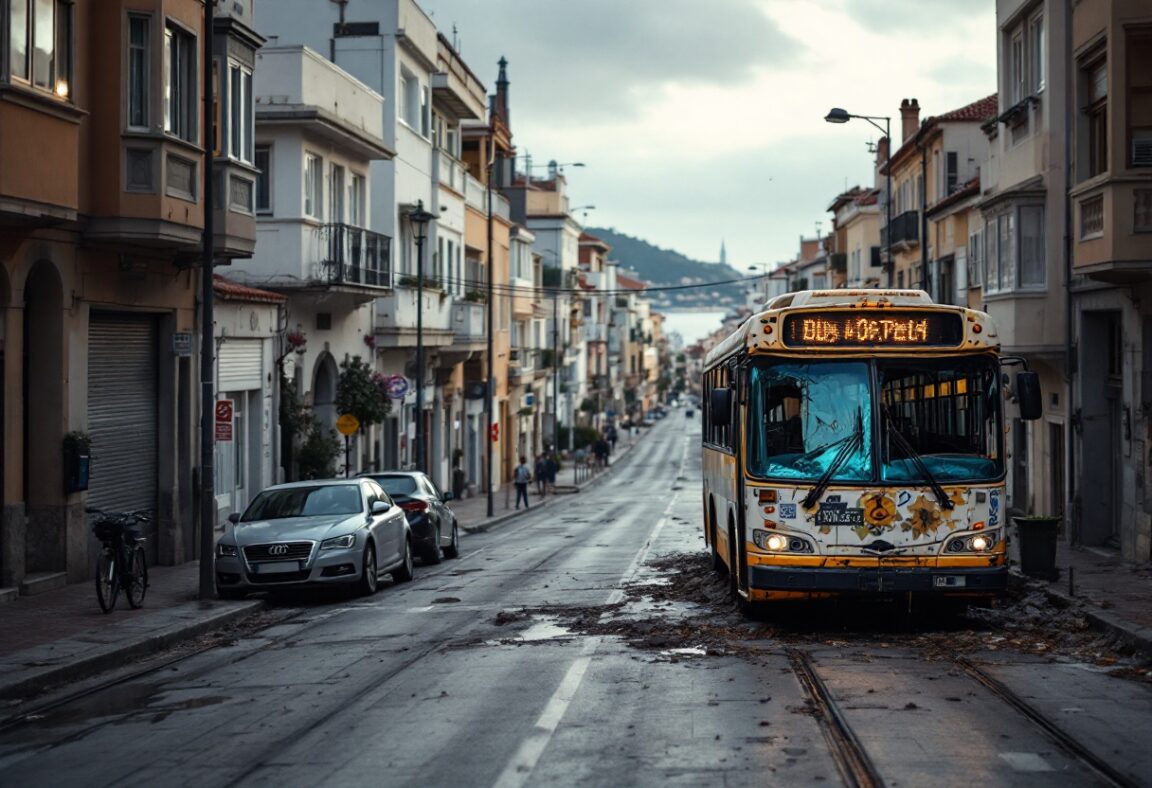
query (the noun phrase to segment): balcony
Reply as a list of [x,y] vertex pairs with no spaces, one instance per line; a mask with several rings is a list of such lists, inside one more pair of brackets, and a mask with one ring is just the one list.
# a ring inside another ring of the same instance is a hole
[[387,288],[391,285],[390,264],[390,237],[347,224],[327,224],[322,227],[317,236],[322,257],[320,264],[320,277],[325,284],[377,288]]
[[1097,177],[1072,189],[1075,242],[1073,249],[1073,271],[1095,281],[1116,285],[1134,285],[1152,280],[1152,182],[1140,178]]
[[[400,348],[416,347],[418,289],[409,277],[405,277],[397,282],[393,290],[386,296],[377,301],[375,332],[378,347]],[[428,347],[444,347],[452,344],[454,336],[452,299],[443,291],[427,285],[422,290],[422,304],[423,344]]]
[[514,347],[509,350],[509,382],[515,385],[530,382],[534,377],[536,351],[524,348]]
[[[911,210],[900,214],[893,219],[890,227],[886,226],[881,228],[881,246],[888,246],[899,249],[908,249],[919,245],[919,232],[920,226],[919,211]],[[891,230],[891,239],[889,242],[889,230]]]
[[603,324],[590,322],[585,324],[583,328],[585,341],[591,343],[595,342],[600,343],[604,343],[608,342],[609,332],[609,327]]
[[457,192],[462,192],[464,188],[466,171],[462,163],[450,155],[442,151],[438,151],[434,161],[438,169],[434,174],[437,178],[439,183]]
[[456,299],[452,306],[452,327],[457,344],[474,343],[481,343],[486,341],[486,303]]

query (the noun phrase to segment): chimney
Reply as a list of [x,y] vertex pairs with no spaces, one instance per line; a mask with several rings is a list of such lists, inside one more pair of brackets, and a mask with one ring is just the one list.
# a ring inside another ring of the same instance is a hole
[[902,143],[906,141],[915,134],[919,126],[919,117],[920,107],[916,98],[904,99],[901,104],[902,134]]
[[876,159],[875,163],[877,168],[883,167],[887,163],[890,154],[889,149],[890,140],[886,136],[880,138],[876,146]]

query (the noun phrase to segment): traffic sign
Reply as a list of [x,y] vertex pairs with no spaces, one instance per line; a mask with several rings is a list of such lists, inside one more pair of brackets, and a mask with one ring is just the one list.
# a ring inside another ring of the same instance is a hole
[[498,421],[491,424],[490,431],[490,437],[492,442],[497,442],[499,439],[500,430]]
[[215,442],[232,442],[233,436],[234,402],[229,399],[216,400],[214,408],[215,418]]
[[345,413],[340,416],[336,421],[336,427],[339,432],[346,436],[350,436],[356,433],[360,427],[360,422],[353,414]]

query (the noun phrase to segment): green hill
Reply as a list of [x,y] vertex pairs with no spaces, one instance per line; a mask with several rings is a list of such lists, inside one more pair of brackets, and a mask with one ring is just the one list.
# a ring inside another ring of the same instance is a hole
[[[694,260],[677,251],[663,248],[610,228],[590,228],[585,231],[600,238],[612,247],[609,258],[619,263],[622,271],[633,271],[634,275],[653,286],[669,285],[700,284],[741,278],[746,275],[729,266]],[[745,285],[731,284],[710,288],[688,289],[657,294],[653,293],[653,300],[672,307],[716,306],[742,302]],[[721,297],[718,305],[717,294]]]

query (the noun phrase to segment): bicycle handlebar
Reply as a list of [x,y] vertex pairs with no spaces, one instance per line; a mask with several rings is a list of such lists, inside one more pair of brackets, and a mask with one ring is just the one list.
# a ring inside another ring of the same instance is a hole
[[141,520],[147,522],[151,522],[151,510],[141,510],[121,512],[102,510],[92,507],[86,507],[84,511],[88,514],[104,518],[122,520],[132,519]]

